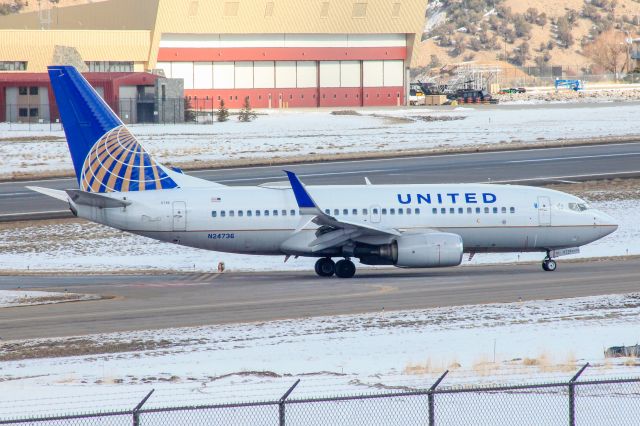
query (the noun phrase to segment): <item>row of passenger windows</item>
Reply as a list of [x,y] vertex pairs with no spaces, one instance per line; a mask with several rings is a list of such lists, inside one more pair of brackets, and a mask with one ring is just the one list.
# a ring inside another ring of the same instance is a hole
[[274,216],[295,216],[297,213],[297,211],[293,209],[289,210],[284,209],[280,210],[275,209],[273,210],[268,210],[248,210],[247,211],[241,210],[231,210],[227,211],[223,210],[219,211],[212,211],[211,214],[213,218],[220,217],[235,217],[237,214],[237,217],[247,217]]
[[[288,210],[284,209],[280,210],[275,209],[273,210],[230,210],[212,211],[211,214],[213,218],[220,217],[240,217],[281,216],[294,216],[299,213],[295,209]],[[380,208],[372,208],[371,213],[375,215],[381,214],[382,215],[421,215],[421,208]],[[466,207],[466,214],[479,214],[483,213],[488,214],[509,213],[514,214],[516,211],[515,207],[510,207],[507,211],[507,207],[483,207]],[[432,214],[465,214],[465,208],[461,207],[455,208],[456,207],[445,208],[432,208]],[[357,216],[360,210],[356,209],[342,209],[342,214],[340,209],[333,209],[333,216],[349,216],[347,215]],[[361,215],[366,216],[370,213],[367,208],[361,210]],[[325,209],[326,215],[331,215],[331,209]]]
[[[380,208],[382,209],[374,208],[370,211],[375,215],[381,214],[384,215],[409,215],[413,214],[417,215],[421,214],[421,210],[418,208],[388,208]],[[478,207],[466,207],[466,214],[480,214],[484,211],[485,214],[493,213],[496,214],[501,213],[506,214],[507,212],[507,207],[492,207],[494,208],[486,207],[482,208]],[[455,208],[456,207],[443,208],[432,208],[432,214],[465,214],[465,208],[461,207]],[[342,214],[340,209],[333,209],[333,215],[337,216],[341,214],[344,216],[351,214],[353,216],[358,215],[358,209],[352,209],[350,213],[350,209],[342,209]],[[510,207],[508,210],[512,214],[516,212],[515,207]],[[368,209],[362,209],[362,215],[368,215]],[[325,214],[331,214],[331,209],[325,209]]]

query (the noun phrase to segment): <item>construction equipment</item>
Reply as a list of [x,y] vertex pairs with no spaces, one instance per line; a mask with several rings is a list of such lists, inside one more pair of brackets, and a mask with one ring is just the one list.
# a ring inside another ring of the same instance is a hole
[[567,88],[575,91],[584,90],[584,85],[582,81],[583,80],[569,79],[556,79],[555,82],[555,87],[556,91],[560,88]]

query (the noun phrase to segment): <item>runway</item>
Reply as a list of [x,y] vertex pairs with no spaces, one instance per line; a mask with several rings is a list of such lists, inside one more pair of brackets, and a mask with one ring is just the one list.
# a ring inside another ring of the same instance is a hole
[[640,259],[582,262],[560,262],[555,273],[544,273],[538,264],[491,266],[474,266],[428,270],[360,270],[354,279],[347,280],[318,278],[312,272],[248,273],[119,276],[115,275],[81,276],[0,276],[0,289],[21,288],[99,294],[104,296],[103,300],[0,309],[0,340],[78,335],[95,333],[247,322],[258,322],[300,317],[351,314],[474,304],[635,292],[639,290]]
[[[306,184],[363,184],[365,175],[375,184],[444,183],[469,183],[473,182],[514,183],[533,185],[559,181],[579,181],[608,178],[640,176],[640,142],[636,142],[522,150],[425,156],[383,159],[359,160],[272,166],[193,171],[188,174],[228,185],[253,185],[286,180],[282,169],[295,170]],[[9,182],[0,182],[0,221],[66,217],[72,216],[64,203],[25,189],[26,185],[43,186],[56,189],[78,188],[74,178],[37,181]]]

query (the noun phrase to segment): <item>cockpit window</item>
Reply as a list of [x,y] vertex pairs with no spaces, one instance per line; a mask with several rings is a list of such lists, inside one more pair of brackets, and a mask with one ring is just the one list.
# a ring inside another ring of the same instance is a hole
[[580,203],[568,203],[568,205],[569,209],[575,211],[580,212],[588,210],[588,206],[586,204]]

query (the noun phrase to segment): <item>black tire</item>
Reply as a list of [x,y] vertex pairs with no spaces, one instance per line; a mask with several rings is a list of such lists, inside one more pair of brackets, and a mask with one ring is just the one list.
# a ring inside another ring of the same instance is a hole
[[355,274],[356,268],[353,262],[346,259],[344,259],[337,262],[335,266],[335,273],[337,277],[344,278],[352,278]]
[[331,277],[335,272],[335,264],[333,260],[329,258],[319,258],[315,265],[315,271],[318,276],[325,277]]
[[546,270],[551,272],[555,271],[557,267],[557,263],[553,260],[550,260],[546,262],[546,266],[547,268]]
[[549,271],[547,264],[547,260],[544,260],[542,263],[542,269],[545,271]]

